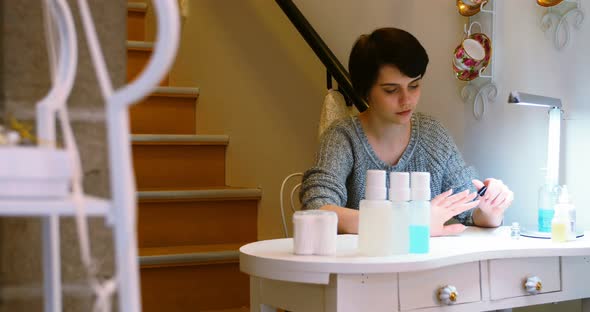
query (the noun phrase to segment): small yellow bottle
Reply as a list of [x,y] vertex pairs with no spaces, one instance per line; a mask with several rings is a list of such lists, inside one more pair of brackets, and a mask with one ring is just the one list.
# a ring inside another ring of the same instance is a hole
[[556,204],[555,209],[555,214],[552,220],[551,225],[552,230],[551,235],[552,241],[557,242],[566,242],[568,239],[568,234],[569,218],[566,210]]
[[551,236],[553,241],[556,242],[563,242],[567,241],[568,236],[567,233],[567,224],[563,223],[552,223],[552,232]]

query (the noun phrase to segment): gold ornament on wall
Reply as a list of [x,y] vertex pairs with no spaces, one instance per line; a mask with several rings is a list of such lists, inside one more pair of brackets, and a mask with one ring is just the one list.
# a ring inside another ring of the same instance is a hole
[[537,4],[538,4],[544,7],[551,7],[559,4],[564,0],[537,0]]
[[456,5],[458,9],[459,14],[469,17],[479,13],[482,7],[487,4],[488,0],[457,0]]

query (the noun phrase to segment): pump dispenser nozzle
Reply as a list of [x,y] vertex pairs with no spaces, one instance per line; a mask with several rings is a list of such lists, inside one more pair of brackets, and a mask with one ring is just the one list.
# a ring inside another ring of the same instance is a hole
[[365,195],[365,199],[370,200],[385,200],[387,196],[386,179],[386,172],[383,170],[368,170],[366,176]]
[[411,172],[411,199],[414,201],[430,201],[431,197],[430,182],[430,172]]
[[558,203],[561,204],[569,204],[570,202],[569,193],[566,185],[564,185],[561,187],[561,191],[559,197]]
[[408,172],[390,172],[390,179],[389,200],[395,202],[405,202],[410,200],[410,177]]

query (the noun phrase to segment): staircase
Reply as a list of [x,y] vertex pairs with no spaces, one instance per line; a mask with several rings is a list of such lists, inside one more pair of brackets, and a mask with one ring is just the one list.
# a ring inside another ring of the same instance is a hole
[[[225,185],[225,151],[230,139],[225,135],[196,135],[196,103],[200,89],[169,86],[169,77],[165,77],[151,96],[132,107],[130,116],[133,158],[138,192],[138,239],[140,262],[143,311],[188,311],[227,312],[248,311],[249,301],[249,281],[247,276],[239,271],[239,246],[257,240],[257,207],[262,193],[259,189],[230,187]],[[142,69],[152,52],[153,44],[146,41],[146,14],[150,6],[142,2],[128,3],[127,79],[132,80]]]

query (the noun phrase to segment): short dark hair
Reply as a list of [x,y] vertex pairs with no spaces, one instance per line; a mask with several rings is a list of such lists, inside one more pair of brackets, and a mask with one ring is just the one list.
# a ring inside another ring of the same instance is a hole
[[359,37],[355,43],[350,54],[349,61],[349,70],[353,86],[355,90],[361,97],[366,99],[372,86],[377,80],[380,68],[384,65],[391,65],[396,67],[405,75],[409,77],[416,77],[425,73],[429,61],[428,56],[424,48],[416,38],[411,34],[403,30],[395,28],[381,28],[376,30],[369,34],[364,34]]

